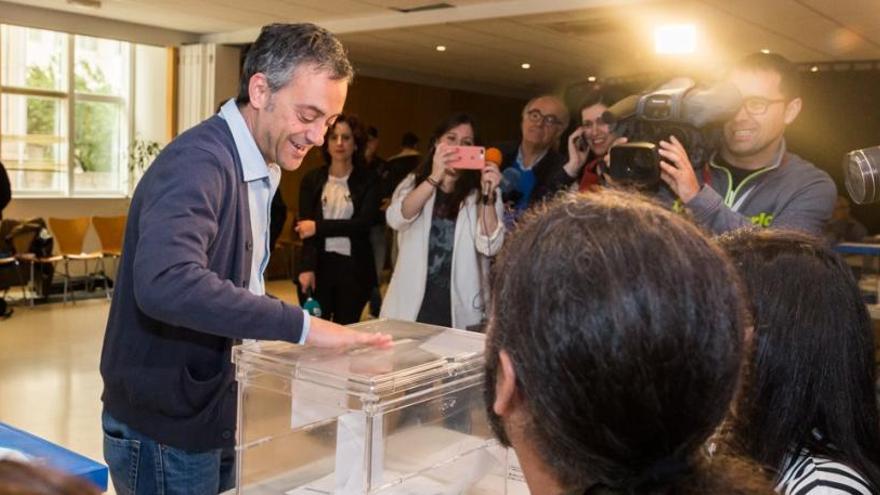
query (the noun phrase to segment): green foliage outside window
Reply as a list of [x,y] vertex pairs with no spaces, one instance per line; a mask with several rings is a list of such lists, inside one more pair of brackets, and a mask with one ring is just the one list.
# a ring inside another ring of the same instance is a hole
[[[109,172],[114,170],[114,162],[118,159],[113,145],[119,140],[121,109],[119,104],[81,100],[76,102],[74,117],[74,160],[79,169],[86,172]],[[27,97],[27,135],[57,135],[57,102],[50,99],[35,97]],[[102,70],[86,61],[80,60],[77,65],[74,83],[76,93],[112,94],[113,88],[108,82]],[[56,76],[50,63],[48,67],[30,66],[26,76],[26,83],[28,87],[40,89],[51,89],[55,87]],[[43,146],[43,157],[51,157],[51,146]]]

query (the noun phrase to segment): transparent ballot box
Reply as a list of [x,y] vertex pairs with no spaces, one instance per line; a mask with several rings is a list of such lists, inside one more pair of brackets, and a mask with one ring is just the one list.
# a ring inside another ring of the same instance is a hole
[[238,421],[237,430],[238,472],[236,493],[306,495],[335,494],[432,494],[504,494],[508,452],[494,440],[485,418],[483,391],[484,338],[482,334],[394,320],[378,320],[355,325],[358,330],[389,333],[394,339],[394,347],[385,350],[368,347],[332,350],[275,342],[252,342],[234,347],[233,355],[238,383]]

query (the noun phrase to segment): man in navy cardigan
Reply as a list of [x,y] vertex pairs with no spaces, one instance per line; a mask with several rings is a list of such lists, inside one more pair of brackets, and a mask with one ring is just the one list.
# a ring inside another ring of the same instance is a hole
[[353,72],[340,42],[324,29],[309,24],[289,25],[276,24],[264,27],[245,59],[238,98],[228,101],[217,114],[176,138],[163,150],[141,180],[132,199],[121,260],[102,351],[104,452],[117,493],[178,493],[215,494],[233,486],[236,385],[229,351],[237,339],[268,339],[327,346],[355,344],[391,345],[386,335],[360,333],[308,315],[299,308],[266,296],[262,278],[269,254],[268,212],[282,169],[296,171],[311,146],[321,146],[325,130],[342,109]]

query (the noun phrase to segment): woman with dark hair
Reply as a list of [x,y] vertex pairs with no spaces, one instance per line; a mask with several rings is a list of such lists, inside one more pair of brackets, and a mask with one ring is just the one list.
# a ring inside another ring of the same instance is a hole
[[772,485],[746,461],[719,456],[709,462],[702,448],[726,414],[738,385],[744,342],[744,312],[732,266],[718,247],[688,221],[635,195],[606,191],[588,195],[569,195],[532,212],[522,220],[493,267],[491,307],[486,350],[486,401],[490,422],[500,442],[515,449],[532,495],[589,494],[739,494],[772,493]]
[[503,243],[504,231],[501,223],[502,203],[497,190],[501,178],[497,166],[489,163],[481,171],[456,169],[453,164],[460,159],[456,146],[470,146],[478,143],[473,120],[464,113],[450,117],[435,129],[426,158],[414,172],[406,177],[396,189],[386,213],[388,225],[398,232],[398,255],[394,271],[381,311],[381,316],[463,329],[480,323],[483,316],[484,299],[481,274],[485,271],[487,258],[497,253]]
[[721,238],[721,244],[733,260],[750,295],[754,324],[754,351],[747,374],[748,380],[731,427],[736,447],[777,472],[778,491],[784,495],[853,494],[880,493],[880,420],[877,407],[875,349],[871,322],[852,272],[845,262],[821,241],[800,233],[768,230],[735,232]]
[[601,89],[593,92],[587,96],[578,109],[577,113],[580,117],[580,125],[568,138],[568,161],[563,165],[562,173],[564,182],[575,182],[579,191],[583,192],[599,186],[601,168],[604,164],[605,157],[617,136],[612,132],[608,124],[601,119],[605,111],[620,98],[616,93],[606,89]]
[[341,115],[328,129],[322,150],[326,165],[306,173],[300,186],[299,219],[295,229],[303,240],[303,247],[298,280],[301,291],[307,295],[311,290],[322,309],[322,317],[345,325],[357,322],[377,280],[369,234],[378,210],[377,180],[375,174],[366,169],[364,155],[366,136],[357,118],[353,116]]

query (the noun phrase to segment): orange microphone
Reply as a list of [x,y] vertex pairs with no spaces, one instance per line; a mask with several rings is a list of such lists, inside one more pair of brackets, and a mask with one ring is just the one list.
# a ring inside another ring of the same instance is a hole
[[[497,148],[493,147],[486,148],[485,157],[487,164],[492,163],[500,169],[503,161],[502,152]],[[483,204],[489,204],[490,184],[484,181],[482,185],[482,200]]]
[[495,164],[499,169],[502,164],[503,160],[502,153],[498,148],[492,147],[486,148],[485,157],[486,162]]

